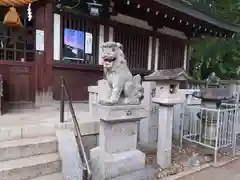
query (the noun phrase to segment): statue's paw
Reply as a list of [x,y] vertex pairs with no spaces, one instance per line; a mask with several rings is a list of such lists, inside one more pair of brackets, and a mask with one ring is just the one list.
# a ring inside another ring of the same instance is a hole
[[101,100],[100,99],[99,104],[107,106],[111,106],[117,103],[117,102],[110,100]]
[[133,105],[139,105],[140,103],[140,101],[139,100],[134,98],[135,99],[131,99],[127,98],[125,99],[124,100],[124,104]]

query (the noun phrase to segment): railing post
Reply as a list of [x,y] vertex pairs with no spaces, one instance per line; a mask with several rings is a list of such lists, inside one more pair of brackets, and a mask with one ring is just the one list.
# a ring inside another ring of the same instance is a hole
[[70,110],[73,120],[74,125],[76,132],[76,140],[79,147],[79,153],[82,158],[83,158],[85,163],[86,163],[86,167],[83,170],[83,180],[91,180],[92,178],[92,173],[90,169],[90,165],[89,165],[87,157],[85,148],[83,144],[82,136],[80,130],[77,120],[76,116],[72,103],[68,90],[65,84],[64,78],[61,76],[61,94],[60,111],[60,122],[63,123],[64,121],[64,109],[65,95],[70,109]]
[[89,180],[88,176],[88,172],[86,168],[84,168],[83,171],[83,178],[82,176],[83,180]]
[[64,80],[62,76],[61,78],[61,94],[60,109],[60,123],[64,123],[64,101],[65,97],[64,90],[64,81],[63,83]]

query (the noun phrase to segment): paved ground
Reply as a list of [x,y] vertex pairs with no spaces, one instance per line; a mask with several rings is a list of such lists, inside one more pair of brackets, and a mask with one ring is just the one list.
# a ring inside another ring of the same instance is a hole
[[[0,117],[0,127],[7,126],[14,126],[32,124],[37,124],[43,122],[51,122],[55,123],[60,121],[60,114],[59,109],[60,105],[59,102],[54,102],[50,105],[39,108],[33,109],[29,109],[15,110],[17,111],[7,113],[1,116]],[[78,118],[78,120],[85,121],[89,119],[91,120],[91,118],[87,116],[91,115],[90,114],[85,112],[88,112],[88,104],[80,103],[75,103],[73,104],[75,111],[75,112]],[[65,117],[66,121],[69,121],[71,116],[68,106],[66,103],[65,108]]]
[[[9,126],[13,126],[33,124],[37,124],[43,122],[59,122],[60,117],[59,110],[59,106],[60,108],[59,102],[54,102],[51,106],[41,107],[43,108],[24,110],[20,110],[16,112],[13,112],[0,116],[0,127]],[[236,161],[219,168],[209,168],[200,172],[195,173],[184,178],[178,180],[240,180],[240,160]],[[74,103],[74,108],[79,120],[83,123],[85,122],[94,121],[88,112],[88,104],[78,103]],[[69,109],[66,103],[65,110],[66,111],[65,116],[67,121],[71,121]]]
[[222,167],[216,168],[211,167],[211,168],[206,169],[200,172],[194,173],[194,174],[178,180],[240,180],[240,160],[237,160]]

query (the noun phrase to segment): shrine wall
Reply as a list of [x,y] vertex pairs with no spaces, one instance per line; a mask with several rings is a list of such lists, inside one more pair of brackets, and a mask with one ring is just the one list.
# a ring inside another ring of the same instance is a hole
[[[60,76],[64,76],[70,91],[73,101],[81,101],[88,100],[88,96],[87,87],[91,85],[95,85],[97,80],[102,79],[102,68],[100,65],[100,59],[101,55],[100,46],[104,41],[115,41],[120,42],[123,46],[128,64],[133,74],[139,73],[143,76],[149,74],[152,70],[162,68],[173,68],[184,67],[184,49],[186,40],[182,33],[165,27],[158,31],[159,35],[155,36],[150,26],[144,21],[120,14],[115,17],[111,17],[109,21],[99,19],[97,20],[90,17],[82,16],[81,15],[77,16],[70,13],[55,12],[53,16],[54,25],[53,30],[54,37],[53,44],[53,97],[56,101],[60,99]],[[82,60],[65,60],[63,46],[64,42],[64,28],[79,30],[88,33],[92,33],[92,54],[85,54]]]

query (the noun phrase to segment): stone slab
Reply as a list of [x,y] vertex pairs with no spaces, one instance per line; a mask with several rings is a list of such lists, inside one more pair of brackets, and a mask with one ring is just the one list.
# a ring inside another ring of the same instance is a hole
[[92,149],[90,153],[90,159],[92,164],[93,174],[93,180],[105,180],[118,177],[118,176],[122,176],[126,174],[140,170],[144,168],[145,168],[145,154],[138,150],[134,150],[120,153],[113,154],[109,154],[101,151],[100,147],[95,147],[97,148]]
[[0,143],[0,154],[1,154],[0,158],[0,162],[3,161],[16,159],[28,157],[36,155],[46,154],[50,153],[54,153],[57,152],[57,140],[55,136],[47,136],[45,137],[29,138],[4,141]]
[[[0,141],[12,140],[14,139],[29,138],[43,136],[51,136],[55,135],[57,129],[67,129],[74,130],[74,127],[73,122],[71,118],[67,116],[66,118],[66,122],[62,123],[61,123],[54,121],[51,122],[50,119],[33,124],[19,124],[4,126],[5,125],[0,126]],[[88,112],[79,112],[78,114],[79,124],[82,135],[87,135],[98,134],[99,132],[99,126],[100,122],[99,118],[94,117]]]
[[58,172],[60,172],[61,168],[61,164],[59,155],[55,153],[50,153],[52,154],[47,154],[35,156],[31,156],[31,157],[12,160],[0,162],[0,179],[3,180],[25,180],[35,178],[41,176]]

